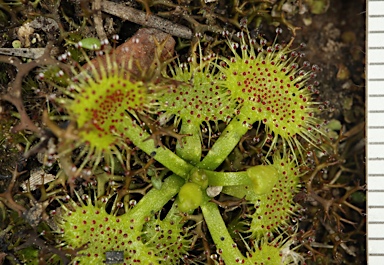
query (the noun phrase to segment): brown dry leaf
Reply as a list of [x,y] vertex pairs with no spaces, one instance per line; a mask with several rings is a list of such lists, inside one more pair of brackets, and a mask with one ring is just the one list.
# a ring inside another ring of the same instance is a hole
[[[116,58],[117,63],[136,76],[141,76],[142,73],[149,69],[156,60],[156,53],[160,53],[159,49],[162,49],[159,60],[163,62],[173,57],[175,41],[172,36],[159,30],[151,28],[142,28],[132,37],[123,44],[117,47],[116,49],[112,51],[114,58]],[[100,63],[106,66],[106,56],[102,56],[92,60],[91,63],[95,65],[96,69],[100,68]],[[89,64],[85,64],[84,68],[87,68]]]

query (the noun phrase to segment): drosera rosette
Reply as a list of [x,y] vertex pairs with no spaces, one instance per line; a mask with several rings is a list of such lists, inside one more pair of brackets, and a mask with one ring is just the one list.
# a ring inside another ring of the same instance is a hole
[[180,134],[189,134],[189,137],[184,137],[182,143],[178,143],[178,147],[176,153],[184,159],[194,164],[200,161],[202,141],[201,130],[208,130],[210,136],[212,132],[212,124],[217,130],[219,122],[229,122],[235,114],[236,103],[230,99],[226,88],[220,86],[215,82],[218,79],[217,70],[212,62],[216,59],[216,54],[203,55],[202,49],[197,35],[192,54],[188,59],[188,63],[175,62],[168,67],[168,72],[163,74],[166,77],[178,81],[177,86],[170,86],[157,97],[158,103],[158,110],[162,112],[162,116],[174,117],[174,122],[176,126],[181,122]]
[[[314,64],[311,68],[310,62],[304,61],[300,67],[299,62],[304,55],[300,50],[291,48],[293,39],[286,45],[279,44],[275,41],[268,47],[265,38],[252,39],[248,31],[244,30],[236,34],[239,43],[230,40],[226,41],[232,52],[232,58],[222,57],[217,66],[221,74],[218,84],[227,88],[230,92],[231,98],[239,103],[239,112],[233,126],[236,130],[232,130],[232,135],[243,135],[251,126],[256,126],[259,132],[262,127],[265,131],[263,145],[269,145],[267,156],[280,144],[284,149],[290,148],[296,161],[303,157],[303,148],[300,141],[303,139],[317,147],[323,134],[321,127],[322,122],[319,118],[315,117],[319,110],[319,103],[312,99],[314,88],[319,83],[313,79],[320,68]],[[281,29],[277,28],[277,35],[281,34]],[[225,31],[224,35],[229,39],[229,33]],[[232,142],[238,142],[237,138]]]
[[224,187],[223,192],[230,195],[241,198],[245,196],[250,205],[254,209],[252,213],[248,215],[250,219],[248,232],[252,238],[260,239],[264,237],[283,230],[284,227],[292,223],[293,218],[299,217],[300,213],[303,209],[299,204],[294,201],[294,197],[299,191],[301,178],[303,174],[296,162],[290,159],[286,156],[281,157],[281,154],[275,154],[270,164],[251,167],[248,171],[254,184],[263,183],[256,189],[252,189],[248,186],[232,186]]

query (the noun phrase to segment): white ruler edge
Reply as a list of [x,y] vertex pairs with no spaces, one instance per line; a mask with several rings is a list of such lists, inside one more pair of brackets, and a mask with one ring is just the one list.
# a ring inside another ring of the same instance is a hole
[[367,31],[366,54],[367,58],[366,71],[366,90],[367,106],[366,110],[367,126],[367,156],[366,158],[367,168],[367,252],[369,265],[384,265],[384,0],[367,0]]

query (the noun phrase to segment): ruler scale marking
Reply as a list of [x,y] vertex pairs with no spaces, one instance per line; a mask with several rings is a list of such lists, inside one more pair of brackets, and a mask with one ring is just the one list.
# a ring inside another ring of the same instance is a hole
[[366,141],[367,145],[366,154],[367,178],[367,260],[369,265],[379,265],[384,264],[384,147],[384,106],[383,102],[384,96],[384,0],[367,0],[367,42],[366,53],[367,57],[366,96],[367,109],[366,113],[367,121],[367,137]]

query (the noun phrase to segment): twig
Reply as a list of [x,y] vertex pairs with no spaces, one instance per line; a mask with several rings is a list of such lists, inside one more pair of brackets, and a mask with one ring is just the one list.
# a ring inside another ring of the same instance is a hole
[[108,1],[102,1],[101,6],[101,10],[105,12],[119,17],[126,20],[145,26],[159,29],[174,36],[175,36],[187,39],[192,39],[193,35],[191,30],[184,26],[172,23],[172,22],[159,17],[154,15],[150,15],[136,9],[118,4]]
[[95,26],[96,31],[99,38],[99,39],[103,40],[107,39],[107,36],[105,32],[103,27],[103,23],[101,11],[101,0],[95,0],[92,4],[92,8],[95,12],[95,15],[94,13],[93,18]]
[[[353,249],[349,248],[345,243],[346,242],[341,241],[341,239],[336,235],[335,239],[338,241],[340,240],[340,246],[350,255],[354,257],[356,257],[356,254]],[[320,221],[326,229],[330,235],[332,235],[336,233],[331,227],[320,219]]]
[[37,59],[43,55],[46,49],[44,48],[0,48],[0,54],[2,55],[17,56],[25,58]]
[[10,208],[17,212],[20,215],[26,211],[25,207],[15,202],[12,195],[12,192],[15,185],[18,177],[25,173],[27,171],[18,172],[17,167],[17,165],[13,172],[11,181],[10,182],[5,192],[1,193],[0,194],[0,201],[1,201]]

